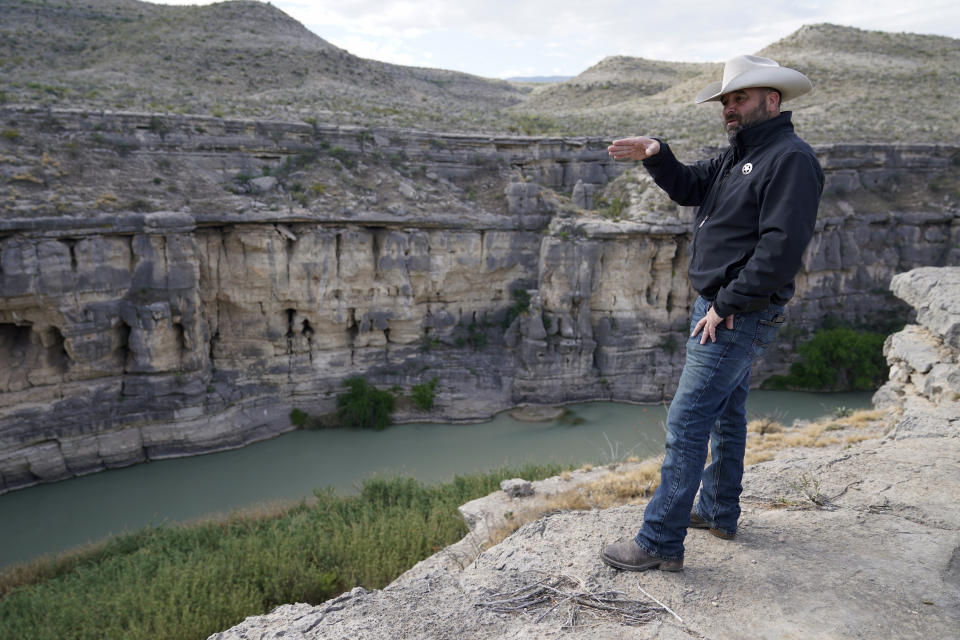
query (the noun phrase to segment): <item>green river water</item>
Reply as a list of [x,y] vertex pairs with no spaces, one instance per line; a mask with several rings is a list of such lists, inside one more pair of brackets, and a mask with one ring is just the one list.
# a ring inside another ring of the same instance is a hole
[[[352,430],[298,431],[233,451],[186,458],[156,461],[0,495],[0,567],[59,551],[147,525],[180,522],[265,503],[296,500],[311,496],[314,488],[332,487],[343,493],[354,491],[365,477],[404,474],[428,483],[450,480],[456,474],[479,472],[502,466],[517,466],[527,463],[600,463],[632,455],[644,458],[663,452],[665,407],[593,401],[568,407],[582,421],[579,425],[556,422],[533,423],[517,421],[505,413],[486,423],[466,425],[434,424],[394,425],[381,432]],[[790,392],[754,391],[749,395],[748,412],[754,416],[775,414],[788,423],[798,419],[811,419],[832,413],[836,407],[869,408],[871,393],[822,394]]]

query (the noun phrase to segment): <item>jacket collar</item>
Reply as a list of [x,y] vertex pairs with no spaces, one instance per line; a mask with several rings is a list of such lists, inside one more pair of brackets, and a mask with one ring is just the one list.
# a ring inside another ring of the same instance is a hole
[[785,130],[794,131],[791,119],[792,111],[783,111],[777,116],[765,121],[742,130],[737,134],[731,144],[736,149],[738,157],[747,148],[761,145]]

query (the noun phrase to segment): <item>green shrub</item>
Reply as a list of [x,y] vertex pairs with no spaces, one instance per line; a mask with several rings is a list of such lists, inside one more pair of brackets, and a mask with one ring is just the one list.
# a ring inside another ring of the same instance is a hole
[[340,162],[345,168],[352,169],[356,163],[351,153],[342,147],[335,146],[328,149],[328,154]]
[[598,193],[594,195],[594,209],[597,209],[603,217],[616,221],[620,220],[627,205],[625,201],[619,197],[614,197],[610,200]]
[[528,292],[523,289],[514,289],[512,293],[513,302],[509,308],[503,322],[503,327],[508,328],[517,317],[528,310],[531,298]]
[[441,346],[441,341],[437,338],[432,338],[426,335],[421,337],[420,346],[420,351],[424,352],[428,352]]
[[559,122],[550,117],[541,115],[521,114],[513,116],[515,124],[510,128],[513,130],[529,136],[558,132],[561,128]]
[[285,180],[290,174],[307,167],[315,161],[319,155],[316,150],[309,150],[291,156],[287,156],[281,164],[272,170],[268,167],[263,167],[262,171],[263,175],[272,175],[276,177],[280,180]]
[[298,408],[291,409],[289,416],[292,424],[297,427],[300,428],[304,427],[306,424],[308,416],[309,417],[308,413]]
[[875,390],[887,380],[888,368],[882,352],[885,335],[869,331],[858,331],[848,327],[837,327],[817,330],[811,340],[796,349],[803,359],[791,365],[789,374],[784,376],[774,376],[768,379],[764,386],[775,389],[804,389],[824,391]]
[[422,410],[428,411],[434,407],[435,397],[435,390],[439,379],[435,377],[428,382],[415,385],[412,389],[411,397],[415,405]]
[[669,354],[673,354],[677,352],[681,345],[678,341],[676,335],[673,333],[669,333],[661,339],[658,345],[659,347]]
[[[489,326],[485,323],[472,322],[464,328],[466,328],[467,336],[458,336],[456,339],[456,346],[462,347],[468,344],[472,347],[474,351],[479,352],[486,348],[487,342],[486,327]],[[462,323],[457,327],[462,329],[464,325]]]
[[159,135],[163,138],[172,130],[169,124],[158,116],[155,115],[150,118],[148,130]]
[[355,376],[344,381],[344,385],[348,388],[347,392],[338,396],[337,401],[337,415],[343,426],[355,428],[373,428],[380,431],[389,425],[395,402],[394,396],[388,392],[379,390],[367,382],[363,377]]

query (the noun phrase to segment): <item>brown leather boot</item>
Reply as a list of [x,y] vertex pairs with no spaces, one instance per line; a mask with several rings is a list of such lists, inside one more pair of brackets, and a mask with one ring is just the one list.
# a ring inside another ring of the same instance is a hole
[[716,537],[727,540],[733,540],[736,534],[729,534],[718,529],[713,528],[711,524],[699,516],[695,510],[692,510],[690,516],[690,522],[688,527],[693,528],[708,529],[710,533]]
[[601,552],[601,559],[605,564],[619,569],[633,571],[643,571],[655,568],[664,571],[680,571],[683,567],[683,560],[673,560],[660,558],[650,555],[645,551],[631,538],[625,538],[603,548]]

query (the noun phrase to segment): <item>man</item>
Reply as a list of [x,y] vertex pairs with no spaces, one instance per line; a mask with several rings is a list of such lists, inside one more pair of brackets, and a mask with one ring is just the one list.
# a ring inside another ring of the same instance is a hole
[[[682,570],[684,554],[683,542],[688,527],[705,528],[719,538],[732,539],[737,531],[746,434],[745,401],[748,393],[751,365],[773,339],[784,320],[784,306],[794,293],[794,279],[813,233],[824,176],[813,150],[794,133],[790,111],[780,112],[780,103],[808,92],[812,85],[803,74],[757,56],[739,56],[726,62],[722,82],[714,82],[698,94],[695,102],[718,101],[722,104],[721,118],[731,145],[717,158],[687,166],[678,162],[666,143],[645,136],[616,140],[607,150],[614,159],[641,160],[658,185],[678,204],[698,207],[690,250],[689,278],[699,294],[693,309],[685,365],[668,413],[666,448],[659,487],[645,509],[643,525],[637,535],[604,547],[600,555],[604,563],[623,570]],[[704,470],[709,439],[712,463]],[[693,504],[699,486],[699,500]]]

